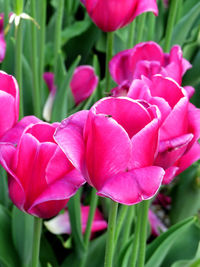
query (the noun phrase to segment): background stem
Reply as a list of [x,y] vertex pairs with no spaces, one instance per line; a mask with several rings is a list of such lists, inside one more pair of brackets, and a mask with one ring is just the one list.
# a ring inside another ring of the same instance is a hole
[[106,58],[106,82],[105,86],[106,92],[109,92],[111,88],[110,87],[111,77],[109,71],[109,62],[112,57],[113,48],[114,32],[108,32],[107,35],[107,41]]
[[33,243],[32,262],[32,267],[38,267],[39,265],[39,259],[40,243],[41,236],[42,224],[42,219],[35,217],[34,218],[34,229],[33,236],[34,234]]

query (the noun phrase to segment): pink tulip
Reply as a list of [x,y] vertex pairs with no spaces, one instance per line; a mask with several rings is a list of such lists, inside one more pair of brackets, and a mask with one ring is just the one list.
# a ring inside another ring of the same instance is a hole
[[166,170],[166,173],[162,183],[168,183],[172,180],[174,176],[178,174],[188,167],[194,162],[200,158],[200,145],[197,143],[200,136],[200,109],[198,109],[189,102],[186,91],[170,78],[165,78],[160,75],[156,75],[150,80],[143,76],[141,80],[136,79],[132,83],[127,94],[131,99],[140,99],[148,101],[149,103],[158,107],[161,113],[160,141],[159,146],[159,152],[155,160],[154,164],[160,166]]
[[[95,74],[94,70],[91,66],[83,65],[84,66],[77,67],[74,72],[71,80],[70,85],[71,91],[74,98],[74,101],[77,106],[79,104],[88,98],[93,92],[96,88],[98,83],[98,78]],[[45,120],[50,121],[53,104],[56,92],[56,87],[54,83],[54,74],[50,72],[46,72],[45,74],[44,72],[43,78],[45,81],[50,91],[50,93],[43,110],[43,116]]]
[[75,168],[81,172],[89,184],[97,189],[98,195],[110,198],[115,201],[124,204],[131,205],[146,199],[153,197],[160,187],[164,173],[163,168],[152,166],[157,152],[158,143],[159,121],[159,113],[156,107],[148,105],[146,102],[140,102],[127,98],[110,98],[101,99],[88,111],[81,111],[64,120],[58,128],[54,138]]
[[[187,70],[187,69],[191,68],[191,64],[187,60],[182,57],[182,52],[181,48],[177,45],[173,46],[169,54],[163,53],[162,49],[159,45],[154,42],[150,41],[151,42],[141,43],[135,46],[134,48],[122,51],[113,57],[109,64],[110,73],[115,82],[119,85],[126,83],[126,87],[129,87],[133,79],[141,79],[141,76],[147,76],[150,80],[152,76],[156,74],[162,74],[163,76],[173,78],[177,83],[181,85],[182,77]],[[186,87],[189,97],[193,94],[194,90],[192,87]],[[117,88],[117,94],[121,96],[120,89],[121,88]]]
[[58,123],[50,124],[41,122],[34,124],[30,124],[23,132],[19,129],[22,127],[18,124],[12,129],[13,133],[9,132],[11,139],[15,134],[15,130],[17,136],[16,141],[19,141],[15,145],[9,142],[9,138],[0,143],[0,163],[8,173],[8,178],[9,194],[12,201],[19,209],[32,215],[44,218],[48,218],[56,215],[60,210],[64,208],[70,197],[74,195],[77,190],[84,182],[83,178],[75,169],[58,146],[54,141],[53,136]]
[[[71,228],[68,209],[67,211],[67,208],[64,213],[58,215],[54,218],[46,222],[45,221],[45,225],[50,232],[54,234],[71,234]],[[101,231],[107,228],[107,223],[104,219],[102,214],[101,213],[98,209],[96,209],[94,217],[92,224],[91,232],[92,234],[96,232]],[[82,233],[84,233],[86,229],[90,206],[83,206],[82,204],[81,209],[81,221]]]
[[152,234],[152,235],[157,236],[159,236],[161,233],[166,231],[168,229],[165,226],[160,220],[154,212],[150,209],[149,208],[148,214],[148,218],[150,223]]
[[6,44],[4,34],[4,14],[2,13],[0,13],[0,63],[4,60],[6,51]]
[[145,12],[151,11],[156,15],[158,14],[158,10],[156,0],[117,0],[119,1],[113,0],[82,0],[82,2],[85,6],[89,15],[95,24],[101,29],[106,32],[111,32],[123,27],[128,24],[132,22],[135,17]]
[[18,121],[19,113],[19,90],[18,85],[14,77],[5,73],[5,72],[0,71],[0,107],[1,105],[0,112],[0,138],[11,128],[12,128],[17,121]]

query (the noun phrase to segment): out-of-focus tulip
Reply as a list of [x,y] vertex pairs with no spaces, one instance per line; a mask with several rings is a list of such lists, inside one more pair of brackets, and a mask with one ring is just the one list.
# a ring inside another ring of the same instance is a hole
[[100,0],[80,0],[85,6],[89,15],[95,24],[101,29],[106,32],[111,32],[123,27],[128,24],[132,22],[135,17],[145,12],[151,11],[156,15],[158,14],[158,10],[156,0]]
[[[93,92],[96,88],[98,83],[98,78],[95,74],[94,69],[90,66],[84,65],[76,68],[74,72],[70,83],[70,87],[72,94],[73,95],[75,104],[77,105],[88,98]],[[43,77],[50,91],[50,93],[43,110],[43,116],[46,121],[50,121],[51,117],[52,109],[55,96],[56,92],[56,87],[54,83],[54,74],[50,72],[45,72],[47,73],[44,73]]]
[[157,106],[161,113],[160,137],[159,152],[155,160],[155,165],[163,167],[166,171],[163,183],[168,183],[178,174],[188,167],[194,162],[200,158],[200,146],[198,142],[200,135],[200,110],[190,103],[189,102],[186,91],[173,80],[169,78],[166,78],[160,75],[156,75],[150,80],[143,76],[141,80],[136,79],[132,83],[127,94],[131,99],[140,99],[148,101],[149,103]]
[[131,205],[146,199],[153,197],[160,187],[164,173],[163,168],[152,166],[157,152],[158,143],[159,121],[159,113],[157,107],[148,105],[146,102],[138,102],[128,98],[104,98],[99,101],[88,111],[83,111],[76,113],[62,122],[55,135],[55,139],[70,161],[83,175],[89,184],[97,189],[98,195],[110,198],[115,201],[124,204]]
[[19,90],[18,85],[14,77],[5,73],[5,72],[0,71],[0,138],[11,128],[13,127],[18,120],[19,114]]
[[[68,209],[67,211],[67,208],[64,213],[58,215],[54,218],[50,220],[45,222],[45,225],[50,232],[54,234],[71,234],[71,228]],[[104,219],[102,214],[101,213],[98,209],[96,209],[94,217],[92,224],[91,231],[92,234],[98,231],[101,231],[107,228],[107,223]],[[82,204],[81,209],[81,221],[82,233],[84,233],[86,229],[90,206],[83,206]]]
[[[182,52],[181,48],[177,45],[173,46],[169,54],[163,52],[161,47],[155,42],[149,41],[150,42],[141,43],[135,46],[134,48],[122,51],[115,55],[111,60],[109,64],[109,67],[111,75],[114,80],[119,86],[123,84],[128,88],[133,80],[134,79],[140,79],[143,75],[150,79],[156,74],[160,74],[165,77],[169,77],[175,80],[179,84],[181,85],[182,77],[187,70],[191,68],[191,64],[187,60],[182,57]],[[193,94],[194,90],[192,87],[188,87],[184,88],[188,91],[189,98]],[[120,94],[119,88],[117,88],[119,91]]]
[[152,235],[157,236],[159,236],[161,233],[166,231],[167,229],[166,227],[160,220],[156,215],[151,209],[149,209],[148,214],[148,218],[150,223],[152,234]]
[[4,14],[2,13],[0,13],[0,63],[4,60],[6,51],[6,43],[4,35]]
[[0,143],[0,163],[8,173],[8,180],[9,194],[12,201],[19,209],[32,215],[44,218],[48,218],[56,215],[60,210],[64,208],[70,197],[74,195],[77,190],[84,182],[84,180],[80,174],[67,159],[65,155],[54,141],[53,135],[58,124],[59,123],[51,124],[41,122],[29,125],[22,133],[21,130],[21,126],[17,124],[8,133],[12,141],[16,131],[18,141],[16,145],[9,141],[9,137],[5,138],[3,142]]

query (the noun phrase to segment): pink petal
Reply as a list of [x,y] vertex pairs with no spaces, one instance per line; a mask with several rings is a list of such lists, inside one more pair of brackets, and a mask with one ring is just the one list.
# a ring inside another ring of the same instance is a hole
[[76,105],[77,105],[89,97],[93,92],[96,88],[98,83],[98,77],[95,75],[94,68],[84,65],[86,66],[83,66],[77,67],[73,75],[70,83],[70,87],[75,100]]
[[102,186],[108,177],[122,171],[124,171],[127,169],[131,154],[132,148],[131,142],[125,130],[113,119],[109,117],[105,114],[99,115],[91,115],[90,123],[86,127],[87,132],[86,145],[86,162],[90,180],[87,177],[87,181],[92,185],[98,189]]
[[4,14],[2,13],[0,13],[0,63],[4,60],[6,52],[6,43],[4,35]]
[[177,174],[177,173],[179,169],[179,167],[174,166],[167,168],[165,171],[165,175],[164,175],[162,184],[169,184]]
[[182,172],[195,162],[200,159],[200,145],[197,141],[196,143],[194,143],[192,147],[190,149],[185,155],[181,157],[179,161],[177,163],[178,167],[179,165],[179,170],[177,171],[177,175]]
[[22,134],[26,127],[31,126],[29,125],[34,124],[42,121],[37,118],[38,117],[32,116],[27,116],[23,118],[17,123],[16,123],[14,127],[9,130],[4,134],[0,140],[2,141],[0,142],[8,142],[14,144],[18,144],[18,143],[20,139]]
[[187,95],[189,99],[192,97],[195,92],[195,88],[191,86],[185,86],[184,88],[186,91]]
[[195,107],[193,104],[189,103],[189,106],[188,111],[189,109],[188,116],[188,131],[192,133],[193,133],[194,137],[191,143],[190,144],[189,149],[200,137],[200,109]]
[[154,236],[158,236],[163,232],[167,231],[167,228],[165,226],[156,215],[151,209],[149,209],[148,216],[149,221],[151,226],[152,233]]
[[162,168],[166,169],[172,166],[185,152],[189,144],[193,137],[193,135],[191,134],[186,134],[181,136],[170,140],[162,141],[160,142],[159,147],[159,152],[157,157],[155,161],[155,164],[162,167]]
[[113,176],[105,182],[102,188],[98,191],[98,195],[108,197],[117,202],[127,205],[132,205],[142,201],[148,199],[152,198],[156,193],[161,185],[164,174],[164,172],[162,168],[152,166],[150,167],[142,168],[122,173],[119,173]]
[[156,61],[161,63],[159,64],[162,64],[164,59],[163,52],[160,46],[154,42],[150,41],[151,42],[142,43],[138,44],[132,49],[122,51],[115,55],[111,60],[109,64],[109,68],[111,75],[115,82],[119,83],[120,84],[125,80],[133,81],[132,80],[137,67],[137,63],[142,60],[151,61]]
[[46,72],[43,74],[43,78],[49,90],[51,95],[55,95],[56,91],[56,87],[54,83],[54,73],[50,72]]
[[130,163],[131,168],[139,168],[148,166],[153,165],[154,160],[157,153],[158,143],[159,123],[159,119],[155,119],[152,121],[147,125],[131,139],[132,143],[132,149],[133,147],[132,154],[132,158],[131,165]]
[[165,140],[172,139],[174,138],[188,133],[188,98],[186,97],[182,97],[178,103],[177,103],[172,111],[166,119],[163,124],[162,123],[160,134],[161,132],[161,140]]
[[118,0],[117,2],[113,0],[109,1],[105,0],[84,0],[88,12],[90,16],[96,25],[104,31],[114,31],[124,26],[132,21],[135,17],[144,12],[151,11],[157,15],[158,12],[156,2],[155,0],[148,0],[150,1],[144,0],[137,1],[123,0]]
[[55,133],[54,138],[57,143],[63,151],[73,166],[81,172],[83,171],[84,159],[85,147],[83,137],[83,128],[86,121],[88,115],[88,111],[81,111],[74,114],[68,118],[62,121],[61,125],[58,127]]
[[61,179],[57,180],[51,184],[43,191],[33,203],[31,207],[29,208],[28,212],[39,217],[45,218],[49,218],[56,215],[62,208],[64,208],[68,201],[70,197],[72,197],[83,183],[83,179],[80,179],[80,174],[76,171],[72,171],[72,173],[69,172],[66,176]]
[[[123,127],[128,134],[130,138],[139,131],[144,128],[144,126],[150,122],[150,116],[147,110],[138,102],[128,98],[123,97],[115,98],[109,97],[111,98],[105,98],[99,101],[92,107],[91,111],[97,114],[104,114],[108,116],[110,116],[119,124]],[[134,115],[137,114],[137,116]]]

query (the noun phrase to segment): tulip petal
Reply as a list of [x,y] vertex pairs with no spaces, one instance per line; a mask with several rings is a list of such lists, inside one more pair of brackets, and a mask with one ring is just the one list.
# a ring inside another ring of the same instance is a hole
[[125,80],[127,80],[132,81],[134,76],[135,71],[137,67],[137,63],[142,60],[143,61],[149,61],[160,62],[160,64],[162,64],[164,59],[163,52],[160,46],[154,42],[151,41],[149,42],[137,44],[134,48],[126,50],[120,52],[112,58],[109,64],[109,69],[112,77],[116,83],[120,84]]
[[4,60],[6,52],[6,43],[4,35],[4,15],[2,12],[0,15],[0,63]]
[[131,138],[132,144],[132,151],[133,149],[132,156],[132,160],[130,164],[131,168],[140,168],[148,166],[153,165],[154,160],[157,153],[158,143],[158,139],[159,123],[158,119],[154,119],[140,131],[135,135]]
[[96,188],[100,188],[108,177],[113,175],[119,172],[126,170],[131,156],[132,147],[131,142],[125,130],[114,120],[106,115],[101,114],[92,118],[89,125],[87,125],[88,128],[86,144],[86,163],[90,179],[87,178],[87,182],[88,182]]
[[34,124],[42,121],[37,118],[38,117],[32,116],[27,116],[23,118],[22,118],[20,122],[16,123],[14,127],[9,130],[4,134],[0,140],[2,141],[0,142],[8,142],[14,144],[18,144],[19,140],[20,139],[22,134],[26,127],[27,127],[32,124]]
[[162,184],[169,184],[177,174],[177,173],[179,169],[179,167],[174,166],[167,168],[165,171],[165,175],[164,175]]
[[104,183],[103,187],[98,191],[98,195],[108,197],[117,202],[127,205],[132,205],[142,201],[148,199],[152,198],[156,193],[161,185],[164,174],[164,170],[159,167],[152,166],[150,167],[142,168],[114,175]]
[[190,148],[200,137],[200,109],[195,107],[193,104],[189,103],[189,108],[188,117],[189,125],[188,130],[193,133],[194,137],[191,143],[190,144]]
[[83,139],[83,128],[86,121],[88,115],[88,111],[81,111],[74,114],[68,118],[62,121],[61,125],[58,127],[54,135],[54,138],[57,143],[70,161],[75,168],[77,169],[81,172],[83,169],[84,161],[84,157],[85,147]]
[[57,180],[48,186],[38,197],[29,209],[28,212],[34,215],[45,218],[49,218],[56,215],[62,208],[64,208],[68,201],[70,197],[72,197],[78,189],[84,182],[79,172],[75,170],[71,171],[66,176],[61,179]]
[[166,169],[172,166],[185,152],[189,144],[193,137],[193,135],[191,134],[187,134],[170,140],[162,141],[160,142],[159,147],[159,152],[157,157],[155,161],[155,164],[162,167],[162,168]]
[[75,100],[76,105],[77,105],[89,97],[93,92],[97,86],[98,82],[98,78],[95,74],[94,70],[95,69],[90,66],[88,66],[84,65],[84,66],[77,67],[73,75],[70,83],[70,87]]
[[184,97],[180,99],[180,100],[175,106],[172,111],[169,115],[164,122],[161,127],[160,134],[161,132],[161,140],[168,140],[188,133],[188,98],[186,97]]

